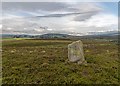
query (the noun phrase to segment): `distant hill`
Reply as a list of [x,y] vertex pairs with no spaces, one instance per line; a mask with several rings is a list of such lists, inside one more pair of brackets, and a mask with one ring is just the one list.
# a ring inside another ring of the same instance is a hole
[[95,35],[108,36],[112,36],[119,35],[119,32],[117,31],[105,31],[103,32],[88,32],[89,35]]
[[46,39],[53,38],[67,38],[71,37],[71,35],[65,34],[52,33],[47,33],[49,34],[37,35],[36,34],[35,38],[42,38]]
[[24,34],[20,34],[22,35],[18,34],[19,35],[13,34],[2,34],[2,38],[31,38],[35,36]]
[[115,31],[108,31],[104,32],[88,32],[88,34],[83,36],[78,36],[65,34],[55,33],[51,33],[39,35],[35,35],[21,34],[17,35],[13,34],[2,34],[2,38],[29,38],[44,39],[52,39],[50,38],[54,39],[52,38],[59,39],[79,39],[83,38],[90,39],[100,38],[100,39],[104,38],[109,39],[109,38],[116,39],[117,39],[117,38],[119,34],[119,32]]

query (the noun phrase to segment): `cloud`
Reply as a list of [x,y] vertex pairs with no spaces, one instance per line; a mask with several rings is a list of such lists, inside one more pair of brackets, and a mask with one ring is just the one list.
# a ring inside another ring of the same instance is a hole
[[3,2],[3,6],[2,4],[3,10],[13,10],[13,11],[17,9],[18,10],[32,11],[39,11],[40,8],[40,10],[49,11],[56,11],[60,10],[64,8],[67,8],[67,5],[65,3],[51,2]]
[[[10,30],[13,31],[19,31],[27,33],[41,34],[54,32],[59,33],[69,33],[73,32],[75,33],[77,32],[82,33],[90,31],[98,31],[102,30],[117,29],[117,17],[113,15],[109,14],[105,14],[103,13],[101,14],[97,14],[90,17],[90,18],[83,21],[81,20],[78,21],[74,20],[75,16],[68,16],[60,18],[59,17],[55,18],[51,17],[53,18],[25,18],[21,19],[23,18],[17,19],[15,18],[11,19],[7,19],[3,21],[3,29],[9,30],[6,28],[14,28]],[[44,27],[48,27],[46,29],[42,28]]]
[[80,22],[74,21],[73,21],[66,23],[66,28],[67,26],[69,30],[69,26],[71,28],[75,28],[74,31],[78,32],[82,31],[81,32],[93,31],[106,30],[112,29],[116,30],[118,25],[118,21],[116,20],[118,20],[117,16],[110,14],[100,13],[102,14],[97,14],[88,19],[84,21],[78,21]]
[[7,28],[7,30],[12,30],[14,28]]
[[90,19],[86,21],[86,25],[84,26],[90,27],[88,26],[102,27],[110,27],[118,24],[118,20],[117,22],[118,18],[116,16],[109,14],[97,14],[99,15],[92,16],[91,19]]
[[45,30],[41,29],[35,29],[37,28],[33,29],[38,32],[43,32]]
[[0,29],[2,29],[2,24],[0,24]]
[[[92,31],[107,30],[111,28],[117,28],[117,16],[112,15],[114,14],[110,14],[102,13],[105,11],[101,11],[104,9],[97,3],[80,3],[60,2],[36,2],[32,3],[28,2],[23,2],[17,3],[9,2],[5,3],[4,1],[3,6],[3,32],[6,33],[6,32],[11,33],[19,33],[36,34],[53,33],[62,33],[73,34],[77,34],[79,35],[85,32]],[[13,29],[10,29],[11,28]]]
[[47,29],[48,31],[52,31],[54,29]]
[[96,12],[90,12],[88,13],[79,15],[74,18],[74,21],[79,21],[77,22],[81,21],[84,21],[90,18],[96,14],[98,13]]
[[[99,11],[102,9],[99,7],[94,3],[82,3],[72,4],[69,2],[65,3],[64,1],[64,3],[60,2],[31,2],[33,3],[29,2],[18,2],[20,3],[16,2],[3,2],[2,8],[3,10],[3,15],[10,14],[20,16],[36,16],[47,17],[52,16],[50,17],[56,16],[60,17],[66,15],[71,15],[71,13],[74,14],[79,13],[83,14],[82,13],[94,11]],[[87,5],[87,9],[86,7]]]

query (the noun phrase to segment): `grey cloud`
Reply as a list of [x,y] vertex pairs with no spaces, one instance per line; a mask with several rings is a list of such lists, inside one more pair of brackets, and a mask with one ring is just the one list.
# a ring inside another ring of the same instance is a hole
[[90,18],[98,13],[96,10],[95,12],[91,12],[81,15],[76,16],[74,19],[74,21],[79,21],[77,22],[81,21],[84,21]]
[[[93,11],[100,11],[100,8],[95,5],[96,4],[86,3],[78,3],[74,5],[74,4],[59,2],[3,2],[2,9],[3,9],[3,13],[8,13],[6,12],[11,13],[15,14],[13,13],[19,14],[17,13],[25,15],[29,15],[29,11],[30,12],[36,13],[37,11],[37,14],[41,14],[43,12],[41,11],[48,13],[49,16],[59,16],[66,15],[61,13],[64,12],[79,13]],[[53,12],[58,12],[59,14],[57,15],[49,15]],[[19,10],[20,12],[20,13],[18,12]],[[59,15],[60,13],[62,15]],[[46,17],[48,17],[47,15]]]
[[[4,2],[3,1],[2,6],[3,11],[15,11],[20,10],[29,11],[33,11],[33,12],[41,10],[44,11],[49,11],[49,12],[53,11],[57,11],[61,12],[64,11],[73,12],[84,11],[85,7],[87,9],[91,9],[91,6],[93,10],[98,10],[98,7],[95,6],[95,4],[91,5],[88,5],[92,3],[89,3],[85,4],[87,3],[78,3],[74,5],[75,4],[71,4],[68,2],[69,3],[61,2]],[[83,8],[84,6],[84,10]],[[86,7],[87,6],[89,7]]]
[[[79,13],[81,12],[77,13],[70,13],[58,14],[53,14],[42,16],[35,16],[38,17],[42,17],[40,18],[45,17],[45,18],[48,17],[62,17],[74,15],[74,16],[82,14],[83,14],[83,18],[84,17],[86,16],[87,17],[88,15],[88,17],[96,13],[96,11],[91,11],[89,12],[83,12]],[[80,16],[76,16],[78,17]],[[86,15],[87,13],[87,16]]]
[[68,7],[68,5],[64,3],[59,3],[61,2],[57,3],[59,2],[3,2],[2,8],[4,9],[2,10],[20,10],[33,11],[43,10],[46,11],[59,11],[63,9]]
[[73,15],[84,14],[82,13],[67,13],[63,14],[53,14],[42,16],[35,16],[38,17],[42,17],[40,18],[44,17],[46,18],[47,17],[63,17]]

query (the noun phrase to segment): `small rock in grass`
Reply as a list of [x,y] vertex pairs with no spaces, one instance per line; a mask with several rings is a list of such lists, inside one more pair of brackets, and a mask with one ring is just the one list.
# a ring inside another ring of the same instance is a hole
[[42,51],[42,53],[45,53],[47,51]]

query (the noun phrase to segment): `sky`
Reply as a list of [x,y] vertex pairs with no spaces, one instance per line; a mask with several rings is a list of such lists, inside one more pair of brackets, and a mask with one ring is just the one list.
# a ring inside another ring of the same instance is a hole
[[36,34],[34,35],[49,33],[59,33],[75,35],[85,35],[89,33],[87,32],[98,32],[111,31],[118,30],[118,3],[116,2],[79,2],[75,1],[77,2],[3,2],[2,5],[2,19],[2,24],[0,21],[0,29],[2,29],[2,33],[5,34]]

